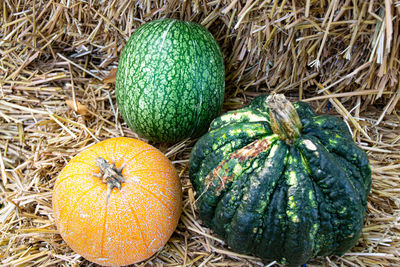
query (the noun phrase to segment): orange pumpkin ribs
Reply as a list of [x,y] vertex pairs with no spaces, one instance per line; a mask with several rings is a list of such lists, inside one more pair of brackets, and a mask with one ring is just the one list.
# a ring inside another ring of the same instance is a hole
[[181,184],[175,169],[172,164],[160,151],[146,143],[132,138],[119,137],[108,139],[98,143],[76,155],[64,168],[57,179],[53,194],[53,208],[56,225],[62,237],[71,248],[88,260],[103,265],[126,265],[142,261],[150,257],[163,247],[176,228],[181,212],[182,191]]

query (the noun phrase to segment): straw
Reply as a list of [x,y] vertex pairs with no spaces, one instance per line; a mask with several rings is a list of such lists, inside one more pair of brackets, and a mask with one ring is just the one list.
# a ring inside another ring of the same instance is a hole
[[[58,174],[73,156],[97,142],[111,137],[122,136],[141,138],[129,128],[118,113],[115,97],[114,85],[119,56],[130,35],[141,25],[150,20],[168,17],[198,22],[209,29],[221,46],[226,68],[226,91],[223,112],[244,106],[260,93],[284,93],[292,102],[301,99],[310,103],[319,114],[330,114],[344,119],[351,130],[355,141],[367,152],[371,163],[373,180],[371,193],[368,199],[368,212],[362,235],[356,246],[342,256],[319,257],[311,260],[307,266],[399,266],[400,258],[400,29],[400,1],[337,1],[218,0],[212,1],[168,1],[158,0],[136,1],[17,1],[5,0],[0,3],[0,245],[0,266],[94,266],[67,246],[56,229],[52,209],[52,190]],[[231,251],[222,239],[202,224],[197,210],[196,195],[189,180],[188,164],[190,152],[196,140],[185,140],[173,145],[151,143],[167,155],[178,171],[183,187],[183,213],[179,224],[171,239],[162,250],[139,266],[280,266],[272,260],[263,260]]]

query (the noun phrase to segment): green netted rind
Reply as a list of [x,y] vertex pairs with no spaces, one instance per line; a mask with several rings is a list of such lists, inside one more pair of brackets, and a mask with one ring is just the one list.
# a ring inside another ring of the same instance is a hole
[[216,41],[208,30],[196,23],[170,19],[162,19],[149,22],[137,29],[125,46],[120,58],[116,80],[116,93],[117,103],[123,118],[131,129],[141,136],[154,141],[171,143],[190,137],[196,137],[206,132],[210,122],[218,115],[221,109],[224,97],[224,65],[221,52]]

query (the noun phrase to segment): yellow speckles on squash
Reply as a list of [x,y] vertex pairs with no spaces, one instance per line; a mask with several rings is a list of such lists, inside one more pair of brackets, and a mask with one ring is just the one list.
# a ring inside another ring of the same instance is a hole
[[290,210],[289,209],[286,213],[288,217],[288,219],[294,223],[299,223],[300,221],[299,217],[294,212]]
[[295,171],[291,171],[289,175],[289,185],[296,185],[297,183],[297,178],[296,173]]
[[257,158],[253,163],[252,165],[253,169],[257,169],[259,166],[259,161]]
[[264,121],[268,121],[266,117],[261,115],[254,114],[254,111],[252,110],[245,110],[243,111],[238,112],[236,111],[232,112],[228,112],[228,113],[220,117],[220,120],[225,123],[234,122],[240,120],[238,121],[245,122],[253,122]]
[[300,221],[297,215],[293,216],[292,216],[291,220],[292,218],[292,222],[297,223],[301,222]]
[[225,157],[229,154],[231,153],[232,148],[233,144],[230,143],[226,145],[226,150],[224,150],[223,155]]
[[240,164],[236,164],[234,167],[233,171],[234,175],[238,176],[239,175],[242,173],[243,169],[241,165]]
[[317,204],[313,190],[309,190],[308,193],[309,202],[312,208],[317,208],[318,206],[318,204]]
[[289,196],[288,200],[288,204],[289,208],[286,212],[287,215],[289,219],[290,220],[295,223],[301,222],[300,221],[296,213],[299,207],[297,207],[296,203],[296,199],[295,201],[294,196]]
[[310,233],[310,239],[313,240],[317,233],[319,228],[319,225],[316,223],[315,222],[312,226]]
[[326,120],[324,119],[326,118],[319,118],[317,119],[316,119],[312,122],[315,124],[319,126],[323,124],[323,122],[324,124]]
[[239,128],[234,128],[236,129],[233,129],[229,131],[229,135],[236,135],[241,134],[239,133],[243,131]]
[[212,150],[214,150],[214,151],[218,149],[219,145],[218,143],[213,143],[212,146]]
[[292,210],[293,209],[296,207],[296,201],[295,203],[294,198],[295,197],[291,196],[289,198],[289,206]]
[[332,145],[336,145],[338,143],[336,139],[329,139],[329,143]]

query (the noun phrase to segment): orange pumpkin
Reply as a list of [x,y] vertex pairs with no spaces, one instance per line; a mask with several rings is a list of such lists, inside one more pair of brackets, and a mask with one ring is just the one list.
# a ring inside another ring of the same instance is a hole
[[122,266],[145,260],[150,257],[164,246],[176,228],[181,212],[181,202],[182,198],[181,185],[175,169],[172,164],[160,151],[146,143],[136,139],[121,137],[104,140],[94,145],[75,156],[63,169],[56,181],[53,194],[53,208],[56,225],[62,237],[72,249],[90,261],[103,265]]

